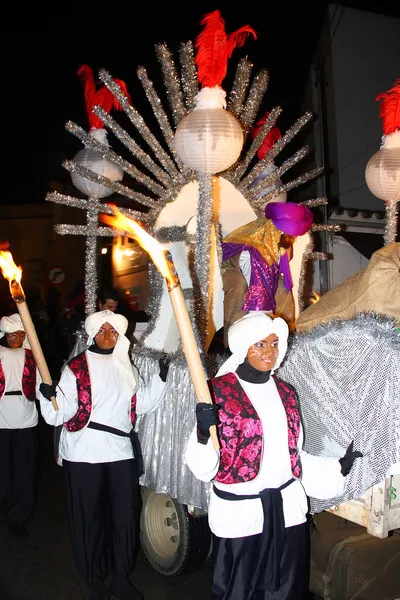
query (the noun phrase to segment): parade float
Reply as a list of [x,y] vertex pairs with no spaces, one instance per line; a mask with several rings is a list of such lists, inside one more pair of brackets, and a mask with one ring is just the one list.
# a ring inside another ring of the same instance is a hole
[[[279,155],[314,116],[306,112],[282,135],[276,125],[282,107],[266,110],[269,75],[266,69],[255,73],[249,58],[238,59],[230,90],[223,87],[229,61],[255,32],[248,26],[228,35],[219,10],[204,17],[203,30],[195,42],[184,42],[175,54],[164,43],[155,46],[164,85],[158,90],[143,65],[136,70],[153,116],[151,128],[137,110],[125,87],[103,68],[98,72],[99,83],[115,97],[115,106],[124,112],[134,133],[130,133],[98,102],[90,111],[127,151],[117,155],[105,134],[96,135],[69,120],[65,129],[81,141],[92,162],[88,164],[80,155],[63,163],[86,198],[77,198],[50,191],[45,200],[87,211],[87,226],[57,224],[56,231],[62,235],[84,235],[86,239],[85,283],[87,315],[94,311],[97,288],[97,252],[100,238],[113,236],[114,262],[124,249],[139,248],[133,237],[121,223],[120,228],[100,225],[117,211],[125,218],[138,222],[163,247],[176,270],[205,377],[213,375],[224,356],[224,350],[212,351],[216,335],[226,326],[223,243],[235,241],[241,248],[242,261],[236,265],[236,276],[249,271],[245,287],[251,288],[255,265],[251,259],[260,256],[275,269],[274,312],[285,316],[286,299],[293,301],[290,319],[293,331],[305,307],[306,267],[314,260],[327,260],[328,256],[314,249],[314,234],[319,231],[339,231],[338,226],[314,222],[291,242],[290,276],[292,284],[282,292],[281,247],[275,242],[265,254],[259,239],[266,231],[283,234],[265,211],[269,203],[287,203],[287,193],[323,173],[317,167],[289,181],[287,173],[310,153],[304,146],[280,162]],[[185,354],[166,278],[149,259],[147,312],[150,318],[132,350],[132,358],[145,381],[158,369],[158,360],[168,354],[170,361],[165,402],[155,413],[138,418],[137,426],[145,460],[145,472],[141,479],[143,506],[141,521],[141,545],[152,567],[164,575],[177,575],[200,567],[210,553],[210,535],[207,523],[208,485],[195,479],[182,460],[186,443],[195,422],[196,391]],[[335,429],[328,428],[335,404],[326,413],[324,434],[317,440],[320,419],[310,417],[310,431],[306,427],[306,441],[316,453],[336,452],[339,458],[347,445],[343,434],[353,434],[358,422],[348,411],[334,419]],[[386,476],[388,467],[399,460],[397,439],[394,433],[393,446],[378,471],[372,462],[361,461],[357,471],[343,497],[326,506],[311,504],[316,513],[357,497]],[[376,323],[382,344],[394,344],[393,361],[398,363],[398,335],[393,324],[382,317]],[[282,367],[287,378],[304,349],[298,341]],[[313,198],[297,204],[310,211],[329,202],[326,198]],[[391,210],[388,214],[387,242],[393,242],[394,223],[398,212]],[[249,226],[258,243],[246,244],[236,234]],[[306,337],[306,346],[318,349],[320,328]],[[315,381],[314,394],[326,384],[311,370],[307,372],[309,381]],[[340,339],[347,324],[333,327]],[[345,364],[334,373],[349,373],[350,365]],[[78,334],[76,352],[86,341]],[[309,416],[301,388],[302,409]],[[396,385],[384,389],[388,399]],[[102,200],[113,193],[113,205]],[[352,344],[357,335],[351,320]],[[394,395],[394,415],[400,400]],[[130,287],[126,281],[121,289],[125,292]],[[125,200],[119,207],[118,196]]]

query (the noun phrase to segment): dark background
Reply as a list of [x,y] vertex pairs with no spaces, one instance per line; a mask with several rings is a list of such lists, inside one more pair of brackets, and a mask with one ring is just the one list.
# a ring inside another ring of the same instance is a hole
[[[82,86],[76,74],[80,64],[88,64],[95,73],[101,68],[108,70],[113,77],[124,80],[131,95],[133,104],[146,120],[149,107],[136,71],[139,66],[145,66],[160,96],[165,93],[160,77],[160,68],[154,52],[154,45],[165,42],[174,54],[182,43],[195,39],[202,29],[200,22],[204,15],[218,9],[225,21],[226,32],[230,33],[247,24],[258,32],[258,40],[248,38],[244,47],[234,51],[231,61],[234,69],[239,58],[246,55],[254,64],[253,74],[264,68],[269,69],[268,105],[262,106],[263,112],[279,104],[284,109],[278,124],[284,132],[300,115],[300,104],[309,67],[314,55],[328,3],[320,1],[314,3],[258,2],[237,4],[229,2],[212,3],[142,2],[109,3],[100,8],[100,3],[52,3],[45,8],[39,3],[31,5],[8,4],[8,17],[3,19],[0,45],[2,54],[2,89],[0,109],[4,167],[1,200],[5,204],[43,203],[47,191],[53,190],[52,181],[70,177],[62,167],[63,159],[71,159],[82,147],[81,142],[65,130],[65,123],[70,119],[88,131],[88,126]],[[345,2],[344,6],[359,8],[399,16],[399,3]]]

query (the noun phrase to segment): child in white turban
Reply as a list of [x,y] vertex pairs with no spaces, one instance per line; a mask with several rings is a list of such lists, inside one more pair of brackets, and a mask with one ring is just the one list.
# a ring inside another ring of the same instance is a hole
[[[213,536],[213,569],[212,600],[304,600],[307,593],[308,574],[307,555],[308,534],[307,511],[307,494],[320,498],[332,498],[343,490],[345,479],[354,461],[362,453],[353,451],[351,443],[343,459],[311,456],[302,450],[303,434],[297,396],[293,387],[274,375],[286,353],[289,330],[282,318],[272,318],[263,312],[251,312],[229,327],[228,338],[231,355],[210,382],[215,404],[198,403],[196,408],[197,424],[189,439],[186,452],[187,464],[197,478],[203,481],[212,481],[208,513],[209,523]],[[208,429],[217,424],[220,450],[214,448]]]
[[6,521],[11,532],[17,537],[26,537],[28,533],[25,525],[32,512],[34,504],[37,438],[38,411],[36,405],[36,366],[19,313],[15,313],[0,320],[0,480],[0,510]]
[[[139,492],[139,477],[142,473],[140,462],[140,448],[134,430],[136,415],[155,411],[164,396],[165,376],[154,375],[148,386],[144,386],[129,357],[129,341],[125,334],[128,326],[127,318],[110,310],[103,310],[86,317],[85,325],[89,349],[70,360],[64,369],[57,388],[41,383],[39,395],[42,414],[47,423],[55,426],[63,424],[59,447],[59,456],[64,467],[67,485],[70,526],[75,559],[78,571],[87,584],[91,600],[109,599],[109,593],[122,600],[139,600],[144,597],[129,581],[138,540]],[[59,409],[57,413],[48,401],[56,390]],[[108,591],[104,583],[110,574],[111,582]]]

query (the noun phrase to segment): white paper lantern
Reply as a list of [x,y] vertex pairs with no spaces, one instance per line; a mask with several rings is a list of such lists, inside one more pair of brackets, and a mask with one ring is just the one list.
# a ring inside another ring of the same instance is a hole
[[367,164],[365,173],[365,177],[367,185],[372,194],[384,201],[400,201],[400,130],[386,137],[381,149],[373,155]]
[[[114,181],[121,181],[123,177],[123,171],[116,165],[108,161],[98,152],[89,148],[84,148],[78,152],[74,158],[74,162]],[[107,187],[96,183],[88,179],[83,177],[74,171],[71,175],[72,181],[76,188],[86,195],[99,198],[106,197],[114,192]]]
[[[76,154],[73,160],[76,164],[86,168],[113,181],[121,181],[123,178],[123,172],[121,168],[115,164],[105,159],[101,153],[86,146]],[[91,197],[101,198],[106,197],[113,193],[113,190],[105,186],[96,183],[86,178],[75,172],[71,172],[71,178],[73,183],[78,190]],[[93,129],[90,133],[93,137],[105,145],[109,146],[107,139],[106,130],[100,129]]]
[[197,171],[207,173],[218,173],[224,171],[236,162],[240,155],[243,145],[243,134],[241,126],[232,113],[220,108],[205,109],[195,110],[181,120],[175,134],[175,146],[177,154],[186,165]]

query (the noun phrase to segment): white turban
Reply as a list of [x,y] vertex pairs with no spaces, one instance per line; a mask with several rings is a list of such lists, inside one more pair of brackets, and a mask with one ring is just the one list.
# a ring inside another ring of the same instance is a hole
[[112,354],[112,359],[116,367],[119,368],[124,375],[130,387],[134,387],[132,393],[136,392],[138,385],[138,377],[137,370],[131,362],[129,356],[129,350],[130,344],[129,340],[125,335],[128,325],[128,321],[125,316],[113,312],[109,310],[104,310],[93,313],[85,319],[85,329],[88,335],[88,347],[92,344],[96,335],[104,323],[109,323],[119,333],[118,338]]
[[271,370],[271,374],[278,368],[286,353],[289,331],[287,323],[281,318],[273,318],[261,311],[251,311],[242,318],[232,324],[228,331],[228,343],[232,354],[223,364],[218,371],[217,376],[230,372],[235,372],[238,366],[243,363],[247,355],[250,346],[274,333],[278,338],[278,357],[274,369]]
[[[4,316],[0,321],[0,339],[7,333],[13,333],[19,331],[25,331],[21,318],[19,313],[15,313],[9,316]],[[30,349],[29,341],[26,335],[22,347]]]

